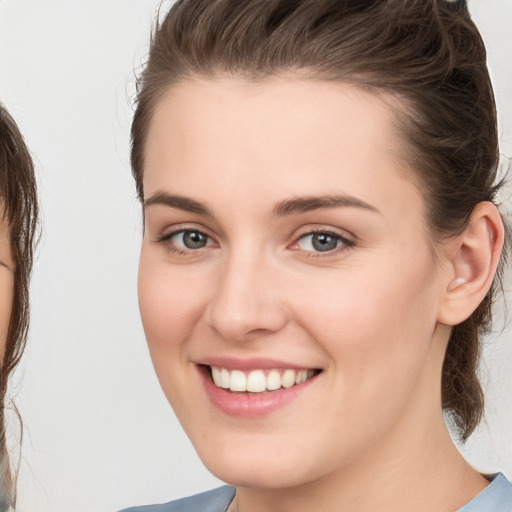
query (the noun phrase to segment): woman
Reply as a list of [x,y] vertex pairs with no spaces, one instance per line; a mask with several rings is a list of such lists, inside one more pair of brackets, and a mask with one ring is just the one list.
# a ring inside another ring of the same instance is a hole
[[439,0],[381,1],[179,0],[156,29],[139,89],[132,129],[132,168],[144,210],[145,228],[139,271],[139,299],[142,318],[154,366],[166,396],[207,468],[231,486],[166,505],[131,510],[243,512],[266,511],[512,511],[512,488],[502,475],[488,476],[479,473],[460,456],[445,425],[444,412],[463,441],[472,433],[482,416],[483,398],[476,371],[482,336],[488,329],[505,239],[505,226],[496,206],[498,150],[495,105],[485,61],[485,47],[464,3]]
[[6,391],[9,377],[18,363],[24,348],[27,334],[29,313],[28,288],[33,259],[38,211],[34,171],[31,157],[15,122],[4,107],[0,104],[0,201],[1,207],[0,226],[0,354],[2,362],[0,368],[0,511],[5,511],[15,504],[15,495],[14,480],[7,452],[5,427]]

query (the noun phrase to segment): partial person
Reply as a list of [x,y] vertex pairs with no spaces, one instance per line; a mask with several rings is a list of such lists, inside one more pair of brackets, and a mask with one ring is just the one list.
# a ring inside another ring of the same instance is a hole
[[7,390],[9,378],[21,358],[26,342],[29,320],[29,283],[37,234],[38,207],[33,163],[29,151],[15,122],[4,106],[0,104],[0,359],[1,363],[0,370],[0,512],[4,512],[13,508],[16,500],[15,483],[16,468],[12,463],[7,452],[6,431]]
[[499,152],[495,102],[487,68],[485,46],[465,3],[440,0],[294,0],[178,0],[157,25],[139,87],[132,132],[132,169],[145,218],[138,282],[140,309],[152,360],[164,392],[207,469],[230,485],[168,504],[128,509],[132,512],[340,512],[512,512],[512,487],[503,474],[483,474],[462,458],[449,431],[466,441],[482,418],[484,399],[477,371],[483,336],[487,333],[505,259],[506,228],[497,201]]

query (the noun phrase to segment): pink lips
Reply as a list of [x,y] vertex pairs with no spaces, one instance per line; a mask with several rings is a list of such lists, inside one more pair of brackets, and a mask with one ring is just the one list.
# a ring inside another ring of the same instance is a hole
[[229,358],[216,358],[201,361],[198,367],[206,393],[210,400],[219,410],[228,415],[254,419],[263,417],[287,405],[303,393],[316,378],[316,376],[302,383],[294,385],[289,388],[283,388],[273,391],[266,391],[258,393],[243,392],[239,393],[218,387],[212,381],[208,367],[215,366],[232,370],[239,370],[249,372],[255,370],[284,369],[291,369],[298,370],[305,367],[268,359],[237,360]]
[[230,369],[237,369],[243,371],[250,371],[258,369],[264,370],[277,368],[288,369],[300,369],[305,367],[274,359],[264,358],[240,359],[221,357],[212,357],[196,362],[199,364],[207,366],[215,366]]

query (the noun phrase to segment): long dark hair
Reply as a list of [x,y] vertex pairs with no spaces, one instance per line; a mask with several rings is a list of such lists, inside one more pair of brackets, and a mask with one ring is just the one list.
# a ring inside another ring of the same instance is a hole
[[[499,187],[496,181],[499,156],[495,101],[487,68],[484,44],[464,1],[426,0],[178,0],[157,27],[152,37],[148,62],[139,79],[135,113],[132,126],[132,169],[139,196],[143,198],[144,149],[153,113],[160,99],[172,85],[191,77],[211,77],[223,72],[256,80],[281,73],[299,70],[302,77],[350,83],[393,99],[408,163],[426,198],[428,220],[433,236],[440,240],[462,231],[476,205],[484,200],[494,202]],[[491,307],[501,279],[499,270],[494,284],[482,303],[468,319],[453,328],[445,357],[442,378],[442,403],[464,441],[471,434],[481,419],[483,408],[483,395],[477,374],[482,337],[490,327]]]
[[38,207],[33,162],[22,136],[15,122],[6,109],[0,103],[0,213],[7,222],[10,232],[10,241],[14,262],[14,287],[12,308],[3,360],[0,367],[0,506],[2,499],[8,502],[4,505],[14,505],[15,493],[9,459],[6,448],[5,411],[6,390],[9,377],[19,361],[25,346],[29,322],[29,281],[32,269],[34,250],[37,238]]

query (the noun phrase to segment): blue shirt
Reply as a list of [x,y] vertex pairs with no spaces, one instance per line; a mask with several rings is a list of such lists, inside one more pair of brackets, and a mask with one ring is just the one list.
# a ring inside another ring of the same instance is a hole
[[[230,486],[225,486],[203,493],[164,504],[138,507],[127,509],[121,512],[226,512],[227,509],[235,494],[235,488]],[[487,487],[467,504],[456,512],[512,512],[512,486],[502,473],[497,473]]]
[[503,474],[497,473],[493,478],[490,484],[480,493],[467,504],[456,512],[512,512],[512,486],[509,481],[505,478]]

